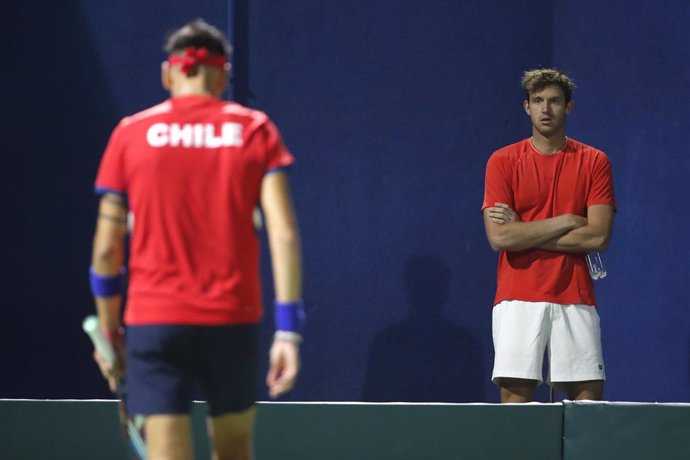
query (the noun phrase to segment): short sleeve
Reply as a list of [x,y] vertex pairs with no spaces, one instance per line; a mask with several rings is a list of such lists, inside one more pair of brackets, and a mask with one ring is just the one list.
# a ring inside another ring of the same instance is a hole
[[284,144],[277,128],[270,120],[267,120],[263,127],[266,135],[266,173],[277,171],[293,164],[295,160]]
[[607,156],[602,152],[598,152],[594,159],[592,170],[592,177],[591,184],[587,200],[587,207],[594,205],[605,204],[616,208],[612,175],[612,170],[610,162]]
[[96,194],[111,193],[126,195],[126,190],[125,163],[124,159],[125,147],[122,132],[122,123],[116,127],[111,136],[105,151],[102,157],[95,182],[95,190]]
[[508,160],[505,156],[494,153],[487,162],[485,181],[484,199],[481,210],[494,206],[498,202],[507,204],[513,208],[515,208],[513,188],[512,190],[511,169]]

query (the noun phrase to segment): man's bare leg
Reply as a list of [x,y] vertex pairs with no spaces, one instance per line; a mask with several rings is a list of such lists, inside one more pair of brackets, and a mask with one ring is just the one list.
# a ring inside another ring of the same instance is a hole
[[524,403],[532,401],[534,392],[538,382],[535,380],[508,378],[498,378],[497,382],[500,389],[501,403]]
[[191,433],[191,423],[189,415],[151,415],[146,418],[146,440],[149,460],[189,460],[193,459]]
[[255,406],[244,411],[226,414],[210,418],[210,434],[212,442],[213,454],[213,460],[253,460],[253,452],[252,440],[256,410]]
[[591,380],[593,381],[571,382],[567,382],[555,383],[554,385],[559,389],[566,392],[570,400],[591,400],[598,401],[603,399],[604,380]]

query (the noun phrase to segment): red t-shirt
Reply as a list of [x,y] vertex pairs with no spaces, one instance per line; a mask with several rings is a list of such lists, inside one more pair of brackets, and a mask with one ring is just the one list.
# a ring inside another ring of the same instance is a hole
[[172,99],[123,120],[115,128],[101,162],[95,184],[97,192],[114,192],[126,196],[135,219],[130,244],[128,295],[124,319],[130,325],[157,324],[184,324],[215,325],[256,323],[263,317],[259,275],[259,242],[252,220],[254,208],[259,202],[262,179],[267,172],[292,164],[294,159],[283,144],[277,129],[264,113],[208,96],[187,96]]
[[[524,222],[541,220],[569,213],[586,216],[588,206],[604,204],[615,207],[614,194],[610,162],[603,152],[569,138],[562,150],[553,155],[544,155],[536,151],[529,139],[499,149],[491,156],[487,164],[483,210],[500,202],[510,205]],[[595,305],[593,286],[585,261],[585,254],[555,252],[537,249],[513,252],[500,252],[498,264],[497,289],[494,304],[507,300]]]

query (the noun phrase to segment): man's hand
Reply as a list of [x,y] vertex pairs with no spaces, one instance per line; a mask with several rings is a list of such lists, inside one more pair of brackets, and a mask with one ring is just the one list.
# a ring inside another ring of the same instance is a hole
[[494,207],[487,208],[488,213],[488,217],[494,222],[500,225],[511,222],[519,222],[520,219],[516,212],[507,204],[497,202]]
[[266,381],[269,389],[269,396],[274,399],[291,390],[295,383],[300,365],[300,360],[299,345],[291,341],[278,339],[275,338],[269,354],[269,360],[270,366]]
[[124,341],[120,338],[112,341],[112,346],[117,360],[113,363],[108,361],[96,350],[94,350],[93,357],[99,368],[102,375],[108,382],[109,388],[113,393],[117,393],[117,386],[124,376],[125,360]]

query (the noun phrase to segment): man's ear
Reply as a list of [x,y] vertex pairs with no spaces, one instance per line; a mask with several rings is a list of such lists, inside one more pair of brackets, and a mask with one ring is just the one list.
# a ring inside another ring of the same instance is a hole
[[226,63],[223,68],[221,73],[220,80],[216,83],[218,83],[218,95],[222,94],[227,88],[230,82],[230,77],[231,67],[229,63]]
[[171,71],[168,61],[161,62],[161,82],[162,86],[165,90],[169,91],[172,85],[171,76]]
[[569,115],[572,111],[574,107],[575,103],[574,100],[571,99],[566,105],[566,109],[565,111],[566,115]]
[[523,105],[525,111],[528,116],[531,116],[531,110],[530,112],[529,102],[528,100],[524,100]]

